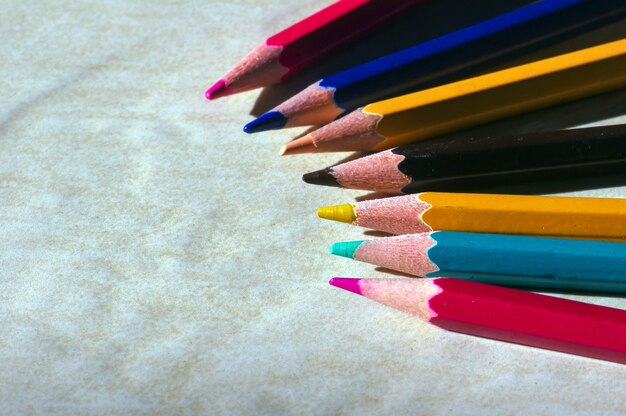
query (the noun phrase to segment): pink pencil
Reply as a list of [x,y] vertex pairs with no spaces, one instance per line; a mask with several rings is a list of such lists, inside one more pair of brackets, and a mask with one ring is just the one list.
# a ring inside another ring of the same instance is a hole
[[265,40],[211,87],[206,92],[207,99],[213,99],[279,82],[307,67],[324,56],[361,36],[409,8],[426,1],[424,0],[340,0]]
[[626,311],[618,309],[484,284],[450,278],[416,279],[411,278],[395,279],[366,279],[332,278],[329,283],[391,307],[416,316],[429,323],[448,330],[488,338],[626,364]]

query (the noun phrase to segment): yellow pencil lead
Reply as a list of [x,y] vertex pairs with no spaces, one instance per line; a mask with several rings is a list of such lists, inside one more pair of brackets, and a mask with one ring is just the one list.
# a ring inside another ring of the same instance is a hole
[[356,215],[355,206],[352,204],[342,204],[344,205],[330,206],[322,207],[317,210],[317,214],[320,218],[342,222],[347,223],[353,223],[356,219]]

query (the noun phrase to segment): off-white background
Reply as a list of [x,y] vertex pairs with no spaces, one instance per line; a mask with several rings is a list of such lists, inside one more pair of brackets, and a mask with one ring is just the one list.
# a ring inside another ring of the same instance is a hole
[[[371,266],[329,256],[325,250],[332,241],[363,238],[363,229],[317,220],[313,211],[320,205],[348,202],[361,193],[304,185],[300,174],[338,161],[338,155],[279,158],[276,150],[298,130],[248,136],[240,131],[259,92],[247,93],[212,102],[204,101],[203,91],[261,39],[321,6],[313,0],[272,3],[249,0],[224,2],[0,1],[0,351],[0,414],[202,414],[323,415],[346,414],[621,414],[625,413],[626,367],[617,365],[448,333],[364,299],[328,286],[326,280],[333,275],[389,276]],[[546,114],[547,120],[600,109],[623,109],[625,93],[617,93]],[[626,187],[580,191],[581,195],[626,196]],[[626,308],[626,299],[578,296],[598,303]],[[543,125],[531,117],[522,124],[536,128]]]

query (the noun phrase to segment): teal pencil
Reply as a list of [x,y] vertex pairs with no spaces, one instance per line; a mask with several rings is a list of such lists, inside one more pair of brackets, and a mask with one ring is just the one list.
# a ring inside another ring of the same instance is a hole
[[441,231],[348,242],[333,243],[330,253],[418,276],[429,277],[447,276],[506,286],[619,293],[626,293],[626,243],[507,235]]

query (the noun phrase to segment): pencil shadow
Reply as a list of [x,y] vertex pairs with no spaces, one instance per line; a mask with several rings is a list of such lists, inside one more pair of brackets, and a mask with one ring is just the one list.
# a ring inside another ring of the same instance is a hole
[[575,178],[559,181],[541,181],[521,183],[510,182],[504,185],[489,187],[488,186],[465,189],[466,192],[478,192],[483,193],[506,194],[535,195],[543,195],[599,189],[626,186],[626,166],[621,168],[625,173],[614,175],[605,175],[594,177],[583,177]]
[[622,298],[626,297],[626,293],[617,293],[611,292],[593,291],[571,290],[560,289],[534,288],[532,286],[526,287],[521,286],[517,286],[516,289],[527,290],[534,291],[539,293],[571,295],[580,296],[606,297],[617,298]]
[[482,72],[483,73],[520,65],[538,60],[545,59],[559,55],[599,45],[601,44],[626,38],[626,19],[617,22],[575,37],[548,47],[543,48],[515,59],[507,61],[506,63],[494,67]]
[[[326,166],[327,167],[321,168],[321,170],[329,168],[345,163],[349,162],[353,160],[361,158],[367,156],[371,154],[370,152],[355,152],[341,159],[336,162]],[[297,156],[301,156],[299,155],[294,155]]]
[[372,152],[354,152],[333,164],[328,167],[330,167],[345,163],[364,157],[372,154]]
[[371,192],[354,198],[357,202],[361,202],[371,200],[384,198],[397,196],[399,195],[395,195],[379,192]]
[[297,135],[293,137],[290,141],[294,141],[307,135],[316,130],[320,128],[322,126],[313,126],[306,128],[304,131]]
[[382,231],[372,230],[368,230],[363,232],[363,235],[369,237],[386,237],[393,236],[393,234],[387,233]]
[[[258,117],[309,85],[330,74],[336,73],[442,35],[532,2],[532,0],[473,0],[470,8],[463,0],[438,0],[428,2],[405,13],[388,24],[376,30],[338,51],[329,59],[325,59],[320,62],[279,84],[266,87],[262,90],[250,112],[252,116]],[[450,13],[456,9],[462,9],[464,13]]]
[[389,269],[382,267],[376,267],[375,269],[376,271],[396,276],[403,277],[418,278],[422,278],[418,276],[417,276],[390,269]]
[[[527,113],[455,132],[432,139],[436,140],[440,138],[452,138],[461,139],[465,137],[490,135],[513,134],[565,129],[609,120],[626,114],[626,88],[624,88],[540,110]],[[615,123],[602,123],[606,125]]]

